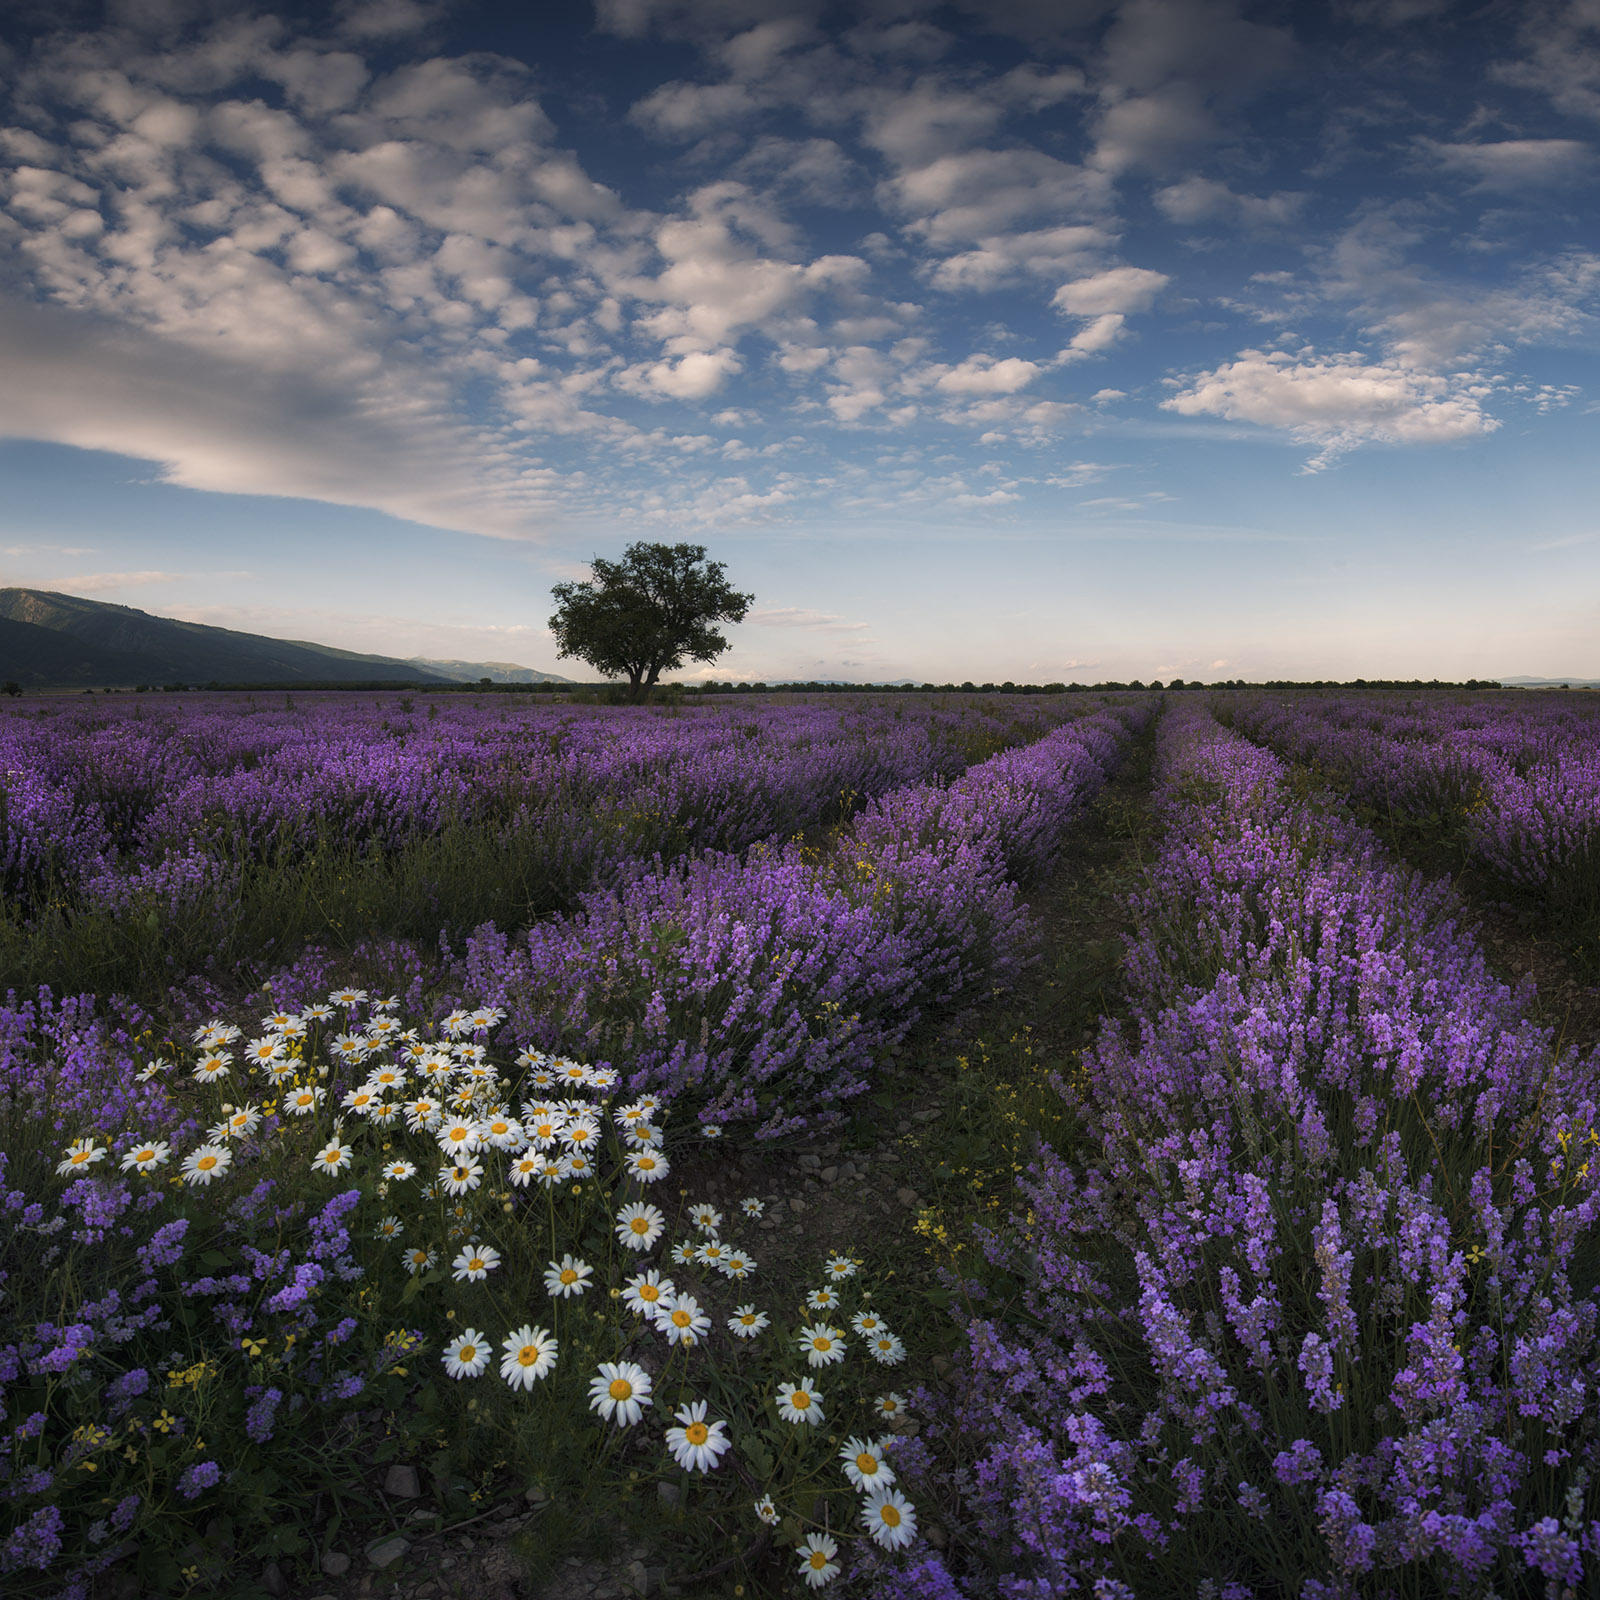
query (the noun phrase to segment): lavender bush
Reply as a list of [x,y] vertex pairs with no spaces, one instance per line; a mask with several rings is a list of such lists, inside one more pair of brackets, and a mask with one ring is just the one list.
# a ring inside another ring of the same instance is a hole
[[1190,708],[1170,714],[1161,732],[1159,805],[1167,828],[1127,960],[1136,1038],[1109,1025],[1064,1091],[1082,1121],[1084,1154],[1041,1154],[1021,1188],[1026,1209],[987,1242],[991,1260],[1024,1284],[1018,1314],[1002,1317],[975,1300],[967,1317],[967,1380],[944,1437],[978,1442],[966,1494],[974,1535],[988,1543],[988,1575],[960,1573],[970,1594],[1299,1596],[1576,1592],[1600,1573],[1593,1470],[1600,1461],[1594,1226],[1600,1191],[1593,1061],[1552,1057],[1549,1035],[1526,1020],[1527,995],[1492,978],[1447,893],[1398,868],[1326,798],[1297,799],[1276,759]]

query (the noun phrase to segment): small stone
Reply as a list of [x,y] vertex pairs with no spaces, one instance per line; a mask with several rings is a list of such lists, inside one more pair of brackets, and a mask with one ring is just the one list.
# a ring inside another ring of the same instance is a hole
[[439,1586],[431,1580],[426,1580],[415,1588],[412,1592],[412,1600],[435,1600],[440,1593]]
[[813,1152],[803,1152],[798,1158],[797,1165],[804,1169],[815,1169],[820,1167],[822,1163],[820,1156]]
[[407,1464],[396,1463],[389,1468],[383,1484],[384,1492],[392,1497],[409,1499],[418,1497],[421,1493],[419,1478],[415,1468]]
[[638,1545],[630,1549],[627,1553],[630,1561],[642,1561],[644,1557],[648,1554],[648,1547],[643,1545]]
[[680,1490],[677,1484],[665,1481],[658,1482],[657,1492],[659,1499],[667,1506],[674,1507],[678,1504],[680,1497]]
[[788,1202],[791,1210],[796,1213],[801,1213],[805,1211],[806,1207],[805,1201],[797,1196],[791,1196]]
[[912,1131],[912,1122],[903,1119],[896,1124],[896,1132],[903,1135],[908,1134]]
[[532,1485],[525,1490],[524,1498],[527,1503],[535,1506],[543,1504],[547,1498],[546,1492],[540,1485]]
[[939,1523],[930,1523],[926,1530],[926,1537],[929,1544],[936,1550],[944,1550],[948,1544],[948,1533]]
[[859,1170],[856,1163],[847,1160],[841,1164],[838,1170],[840,1178],[850,1180],[858,1176]]
[[259,1581],[262,1588],[271,1596],[276,1597],[283,1596],[286,1592],[287,1585],[281,1570],[276,1562],[271,1562],[263,1569]]
[[603,1580],[598,1586],[591,1591],[591,1600],[621,1600],[621,1591],[612,1583]]
[[376,1568],[381,1570],[393,1565],[404,1557],[410,1546],[408,1540],[395,1534],[368,1549],[368,1561]]
[[819,1174],[822,1181],[829,1184],[836,1182],[839,1176],[839,1169],[833,1165],[822,1169]]
[[321,1558],[320,1569],[325,1575],[337,1577],[342,1576],[349,1571],[351,1564],[351,1557],[345,1553],[337,1551],[328,1551]]
[[629,1563],[624,1577],[636,1596],[647,1597],[652,1593],[651,1575],[641,1560],[636,1558]]
[[916,1191],[908,1187],[902,1186],[896,1189],[896,1197],[901,1205],[910,1208],[916,1206],[919,1198]]
[[759,1224],[759,1228],[764,1231],[770,1231],[776,1229],[778,1224],[774,1218],[763,1218]]
[[939,1108],[932,1108],[913,1112],[913,1117],[916,1122],[925,1123],[932,1121],[941,1115]]

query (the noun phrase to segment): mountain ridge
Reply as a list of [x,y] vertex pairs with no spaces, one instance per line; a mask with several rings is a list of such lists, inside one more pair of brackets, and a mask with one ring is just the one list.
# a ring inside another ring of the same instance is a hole
[[50,591],[0,586],[0,681],[11,680],[26,688],[128,687],[177,683],[236,686],[293,684],[389,682],[427,687],[488,679],[499,682],[569,681],[510,663],[439,662],[359,653],[304,640],[286,640],[163,617],[136,608]]

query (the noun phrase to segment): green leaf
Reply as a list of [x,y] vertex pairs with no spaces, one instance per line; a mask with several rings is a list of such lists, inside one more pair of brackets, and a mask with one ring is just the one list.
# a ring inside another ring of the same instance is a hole
[[199,1258],[200,1264],[214,1271],[227,1267],[230,1263],[230,1258],[225,1254],[213,1248],[202,1253]]

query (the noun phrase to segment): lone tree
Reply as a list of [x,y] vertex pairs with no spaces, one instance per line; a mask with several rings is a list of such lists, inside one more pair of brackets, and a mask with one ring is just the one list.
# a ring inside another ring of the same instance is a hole
[[559,608],[548,621],[561,657],[580,657],[606,676],[628,675],[631,701],[646,701],[662,672],[676,670],[687,660],[710,662],[730,647],[713,623],[742,621],[755,597],[730,589],[721,563],[707,561],[704,546],[637,542],[628,546],[620,563],[597,557],[591,563],[593,576],[588,582],[558,584],[551,590]]

